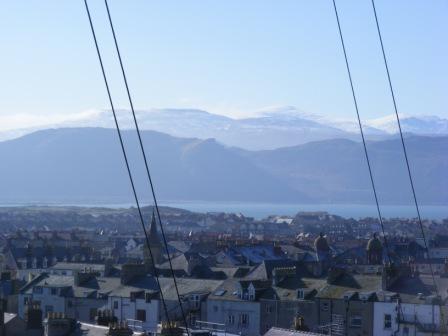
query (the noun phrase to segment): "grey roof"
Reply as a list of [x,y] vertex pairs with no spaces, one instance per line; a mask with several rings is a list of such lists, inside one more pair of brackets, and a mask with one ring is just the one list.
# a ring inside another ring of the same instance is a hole
[[[397,293],[400,297],[401,302],[408,303],[417,303],[424,304],[425,302],[424,298],[436,295],[437,294],[435,290],[433,280],[430,275],[422,275],[412,278],[405,278],[400,280],[389,289],[393,293]],[[438,291],[444,301],[447,298],[448,278],[444,278],[436,275],[435,280],[437,285]],[[420,292],[423,296],[419,297]]]
[[223,300],[242,301],[236,294],[237,287],[239,281],[235,279],[229,279],[224,281],[223,281],[221,285],[217,288],[217,290],[211,293],[208,298],[210,299],[217,300]]
[[316,336],[325,335],[323,334],[310,332],[302,331],[298,331],[289,329],[285,329],[274,327],[273,327],[267,331],[264,335],[265,336]]
[[221,285],[213,292],[209,295],[208,299],[218,300],[250,302],[254,302],[239,298],[239,297],[236,293],[239,286],[247,287],[252,282],[256,288],[257,292],[261,292],[261,291],[269,289],[268,281],[262,280],[250,280],[244,281],[236,279],[230,279],[223,281]]
[[272,271],[276,268],[291,267],[296,266],[298,273],[305,269],[301,267],[300,263],[296,261],[283,259],[284,260],[265,260],[246,276],[246,279],[272,279]]
[[321,288],[317,294],[317,297],[326,298],[339,299],[343,298],[345,293],[351,291],[362,292],[366,292],[371,291],[378,292],[382,290],[382,280],[381,276],[373,275],[355,275],[345,274],[334,284],[327,284],[322,288]]
[[59,262],[56,263],[56,264],[50,267],[50,269],[59,270],[64,270],[81,271],[85,269],[91,269],[92,271],[99,272],[104,272],[105,270],[105,265],[103,264],[99,264],[79,263]]
[[[177,278],[176,280],[180,295],[187,295],[192,293],[201,294],[207,294],[215,292],[223,283],[223,281],[217,280],[196,279],[188,278]],[[177,300],[176,291],[175,292],[174,282],[172,278],[160,278],[159,280],[165,299],[173,299]]]
[[316,294],[321,288],[325,287],[327,283],[325,279],[307,278],[290,278],[286,279],[276,286],[272,286],[272,288],[261,295],[261,298],[269,299],[273,299],[274,297],[279,300],[286,301],[298,300],[298,290],[305,290],[305,298],[306,300],[308,295],[314,292]]
[[190,248],[190,244],[186,242],[181,240],[176,240],[178,241],[170,241],[168,244],[169,246],[182,253],[183,253],[187,252]]
[[114,277],[95,277],[80,286],[75,285],[73,276],[67,276],[48,274],[42,274],[39,279],[36,279],[22,288],[22,293],[31,293],[34,286],[51,287],[58,287],[56,288],[67,287],[73,290],[66,295],[77,297],[87,297],[95,293],[102,295],[126,297],[130,297],[131,293],[142,291],[152,293],[158,292],[158,288],[155,279],[149,276],[137,279],[128,285],[121,284],[120,278]]
[[[188,267],[188,261],[185,255],[186,254],[181,254],[171,259],[171,265],[174,270],[181,270],[187,273]],[[158,267],[162,269],[171,269],[169,261],[166,261],[166,262],[159,265]]]
[[[68,295],[78,297],[87,297],[95,293],[107,296],[130,297],[131,293],[140,292],[151,293],[155,294],[160,292],[155,278],[151,276],[146,276],[138,278],[127,285],[123,285],[119,277],[94,277],[89,281],[79,286],[75,286],[73,276],[67,276],[47,274],[42,274],[39,279],[36,279],[22,288],[22,293],[32,293],[33,286],[52,287],[68,287],[74,289]],[[222,283],[222,281],[183,278],[179,278],[177,282],[180,295],[186,295],[192,293],[202,294],[207,294],[216,290]],[[173,278],[160,278],[159,280],[165,299],[177,299],[177,295],[175,289]]]

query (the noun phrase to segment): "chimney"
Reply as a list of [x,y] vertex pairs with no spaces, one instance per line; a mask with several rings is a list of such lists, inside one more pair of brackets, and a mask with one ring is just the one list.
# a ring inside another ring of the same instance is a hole
[[72,335],[76,329],[77,325],[77,321],[75,319],[66,317],[63,313],[50,312],[44,322],[44,326],[45,336],[61,336]]
[[121,273],[121,284],[126,285],[127,285],[136,278],[141,276],[145,276],[147,273],[146,265],[144,264],[125,264],[122,266]]
[[291,267],[282,267],[274,268],[272,272],[273,285],[276,286],[282,281],[286,279],[286,278],[290,278],[295,276],[297,272],[295,266]]
[[119,322],[121,323],[111,323],[109,326],[108,336],[129,336],[133,335],[133,330],[128,327],[127,323]]
[[397,266],[393,264],[386,264],[383,269],[382,276],[382,290],[386,291],[390,289],[395,283],[401,279],[401,278],[410,276],[412,272],[411,273],[411,269],[412,268],[407,265],[403,265]]
[[97,325],[108,326],[111,324],[116,323],[117,323],[117,317],[112,314],[114,313],[110,310],[102,310],[104,311],[99,310],[95,319]]
[[337,267],[333,267],[329,269],[329,270],[327,278],[327,283],[330,284],[336,284],[341,277],[345,274],[345,270],[343,268]]
[[75,286],[81,286],[83,285],[95,277],[95,273],[90,271],[87,271],[87,270],[83,272],[82,271],[78,271],[74,272],[74,282]]
[[276,256],[280,256],[283,255],[283,251],[281,247],[282,246],[275,245],[274,248],[274,253]]
[[111,258],[107,258],[109,259],[106,259],[105,263],[105,267],[104,276],[106,276],[106,277],[110,275],[112,271],[113,267],[113,260]]
[[176,322],[172,322],[170,323],[162,321],[161,326],[160,335],[165,336],[165,335],[176,336],[182,336],[183,334],[183,329],[178,326]]
[[30,304],[32,305],[28,306],[26,317],[26,335],[35,336],[40,336],[43,334],[42,319],[42,311],[38,305],[36,305]]

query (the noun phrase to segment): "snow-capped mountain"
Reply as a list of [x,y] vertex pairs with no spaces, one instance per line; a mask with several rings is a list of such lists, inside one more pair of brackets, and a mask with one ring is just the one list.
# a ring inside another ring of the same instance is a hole
[[[292,106],[282,106],[264,109],[256,112],[253,117],[240,119],[236,119],[197,109],[160,109],[140,110],[136,111],[139,126],[141,130],[153,130],[179,137],[207,139],[214,138],[225,145],[254,150],[270,149],[293,146],[315,141],[339,138],[349,139],[359,141],[359,126],[355,118],[351,120],[329,118],[304,112]],[[67,127],[95,127],[114,128],[112,113],[108,110],[89,110],[81,113],[68,115],[46,116],[23,115],[11,117],[0,116],[0,140],[11,139],[41,129]],[[448,120],[437,117],[418,117],[402,116],[403,132],[421,135],[437,135],[448,134]],[[395,116],[388,116],[378,119],[363,121],[364,133],[369,140],[379,140],[388,138],[397,131]],[[117,110],[121,129],[134,129],[134,124],[131,112],[127,110]],[[19,125],[28,125],[28,128],[16,127]]]
[[[444,135],[448,134],[448,119],[441,118],[437,116],[420,116],[418,117],[400,114],[400,122],[403,132],[421,135]],[[368,125],[386,132],[390,134],[398,133],[398,127],[396,118],[396,114],[368,121]]]

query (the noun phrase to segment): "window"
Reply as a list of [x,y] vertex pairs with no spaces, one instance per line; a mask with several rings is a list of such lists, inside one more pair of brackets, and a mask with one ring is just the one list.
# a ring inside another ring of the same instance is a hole
[[136,320],[143,321],[141,322],[146,322],[146,310],[141,309],[137,309],[136,316]]
[[192,295],[190,299],[192,303],[192,307],[195,309],[198,309],[200,306],[200,296],[198,295]]
[[118,301],[114,301],[113,304],[114,309],[118,309]]
[[90,321],[94,321],[97,315],[97,308],[91,308],[89,312],[89,315]]
[[327,302],[323,302],[322,306],[322,310],[324,311],[328,311],[329,309],[329,303]]
[[67,304],[69,308],[73,307],[73,303],[72,300],[68,300]]
[[35,286],[33,289],[33,293],[38,294],[42,294],[43,292],[43,288],[40,286]]
[[392,327],[392,318],[391,314],[385,314],[384,317],[384,329],[391,329]]
[[255,289],[253,285],[254,284],[250,284],[250,286],[248,288],[248,300],[253,301],[255,300]]
[[30,301],[28,297],[24,297],[24,305],[28,305],[29,301]]
[[240,316],[240,321],[241,327],[246,328],[244,327],[248,327],[249,323],[249,315],[245,313],[242,313]]
[[234,325],[235,323],[235,316],[231,314],[229,314],[227,320],[228,325]]
[[304,299],[304,291],[302,290],[298,290],[297,295],[298,299]]
[[51,288],[51,295],[57,295],[57,288]]
[[270,305],[267,305],[266,308],[266,313],[270,314],[271,312],[272,314],[273,309],[274,308]]
[[150,303],[151,301],[151,293],[145,293],[145,301],[146,303]]
[[362,317],[359,315],[352,315],[350,321],[350,326],[356,328],[360,328],[362,325]]

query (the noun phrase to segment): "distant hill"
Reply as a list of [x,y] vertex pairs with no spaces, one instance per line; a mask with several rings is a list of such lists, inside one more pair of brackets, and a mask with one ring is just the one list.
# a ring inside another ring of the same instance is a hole
[[[352,140],[337,139],[314,142],[292,147],[261,151],[251,151],[225,146],[211,139],[178,138],[154,131],[144,131],[143,136],[158,197],[164,200],[190,200],[256,202],[373,203],[370,183],[361,144]],[[65,128],[39,131],[13,140],[0,142],[0,203],[41,202],[81,203],[98,202],[132,202],[129,183],[115,130],[99,128]],[[448,158],[448,137],[424,137],[410,136],[407,142],[419,200],[427,204],[448,204]],[[411,196],[400,145],[397,140],[368,142],[370,153],[381,202],[391,204],[410,204]],[[124,131],[125,139],[140,195],[148,201],[150,196],[136,137],[133,131]]]
[[[133,200],[125,167],[115,130],[96,128],[72,128],[39,131],[11,141],[0,142],[0,155],[2,159],[0,169],[0,202],[50,202],[88,202],[98,200],[108,202],[128,202]],[[152,131],[144,131],[142,135],[147,151],[158,196],[166,200],[184,200],[285,201],[307,201],[308,197],[290,188],[234,151],[212,140],[183,139]],[[135,132],[124,131],[124,136],[139,193],[145,199],[150,200],[150,194]]]

